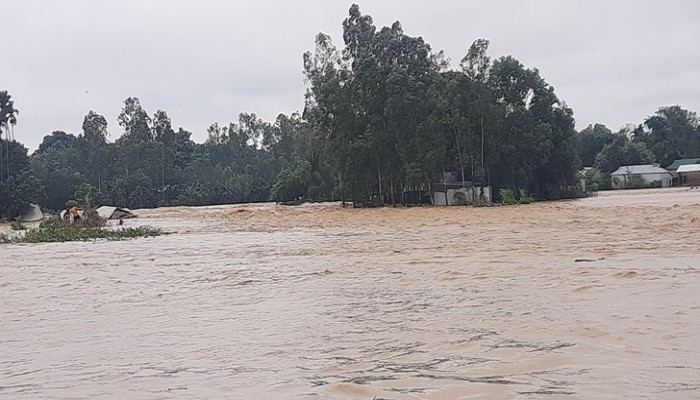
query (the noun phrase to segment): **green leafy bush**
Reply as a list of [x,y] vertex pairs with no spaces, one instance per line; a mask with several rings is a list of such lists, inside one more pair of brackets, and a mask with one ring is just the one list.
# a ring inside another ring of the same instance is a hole
[[520,189],[519,203],[522,204],[529,204],[535,201],[533,196],[528,191],[524,189]]
[[499,189],[499,196],[501,200],[501,204],[504,205],[512,205],[517,204],[517,201],[514,194],[512,190],[508,188],[503,188]]

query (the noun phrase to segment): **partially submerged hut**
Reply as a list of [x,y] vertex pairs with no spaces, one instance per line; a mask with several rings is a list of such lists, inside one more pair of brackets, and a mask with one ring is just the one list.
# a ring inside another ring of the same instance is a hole
[[22,220],[25,222],[34,222],[41,221],[44,217],[43,213],[40,208],[39,205],[35,204],[30,204],[30,207],[27,212],[23,215],[22,216]]
[[129,209],[112,206],[102,206],[96,209],[96,211],[101,218],[108,220],[113,219],[111,220],[123,219],[134,218],[135,216]]

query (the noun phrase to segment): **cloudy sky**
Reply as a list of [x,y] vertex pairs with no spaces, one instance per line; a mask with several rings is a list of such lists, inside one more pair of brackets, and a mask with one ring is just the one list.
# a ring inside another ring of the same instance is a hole
[[[46,135],[57,129],[79,134],[84,115],[92,109],[108,117],[111,141],[121,134],[116,118],[126,97],[136,96],[151,115],[158,109],[166,110],[176,126],[192,131],[195,141],[204,141],[208,124],[236,120],[239,112],[254,112],[268,121],[280,114],[303,110],[302,53],[313,49],[315,33],[329,33],[340,48],[342,44],[342,23],[353,1],[321,0],[219,0],[178,1],[174,0],[88,0],[4,1],[2,23],[5,39],[0,62],[0,90],[9,90],[20,113],[14,136],[33,151]],[[603,123],[615,131],[627,123],[639,123],[661,106],[676,104],[700,112],[700,1],[517,0],[505,1],[407,0],[357,1],[363,13],[371,15],[379,28],[399,19],[408,35],[424,37],[434,50],[444,50],[456,66],[474,39],[484,37],[491,41],[490,56],[513,55],[528,67],[536,67],[574,112],[578,130],[592,123]]]

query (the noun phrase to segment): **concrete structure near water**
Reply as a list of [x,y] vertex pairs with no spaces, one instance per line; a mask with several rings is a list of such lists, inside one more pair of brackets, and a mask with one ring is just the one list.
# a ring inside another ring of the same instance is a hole
[[443,174],[441,181],[432,185],[431,201],[433,205],[443,206],[448,205],[456,205],[471,204],[481,202],[490,202],[492,198],[490,186],[481,186],[469,181],[463,181],[458,178],[458,174],[454,172],[447,172]]
[[471,204],[479,201],[486,202],[491,202],[491,188],[488,186],[483,187],[475,186],[464,186],[460,183],[446,184],[442,183],[434,185],[434,188],[432,196],[432,201],[434,205],[448,205]]

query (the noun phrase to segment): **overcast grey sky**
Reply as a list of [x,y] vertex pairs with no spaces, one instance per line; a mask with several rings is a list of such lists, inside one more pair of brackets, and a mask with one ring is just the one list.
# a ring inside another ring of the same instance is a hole
[[[302,74],[302,53],[313,48],[315,34],[321,31],[330,34],[338,47],[342,47],[342,23],[353,1],[322,0],[296,1],[250,0],[246,1],[106,0],[6,1],[2,5],[4,44],[0,64],[0,90],[9,90],[20,112],[14,136],[33,151],[46,135],[57,129],[79,134],[84,115],[91,109],[107,116],[111,141],[117,138],[121,131],[116,119],[126,97],[137,96],[151,116],[159,108],[167,111],[175,128],[181,126],[193,132],[194,141],[205,140],[207,127],[216,120],[221,124],[236,120],[239,112],[254,112],[266,120],[272,120],[280,113],[302,112],[305,87]],[[434,50],[443,50],[456,66],[474,40],[483,36],[491,41],[490,56],[512,55],[529,67],[537,67],[558,94],[574,111],[578,130],[592,123],[603,123],[615,131],[626,123],[639,123],[662,106],[676,104],[700,112],[700,1],[626,1],[556,0],[522,1],[374,0],[357,2],[363,13],[371,15],[379,28],[399,19],[408,35],[424,37]]]

